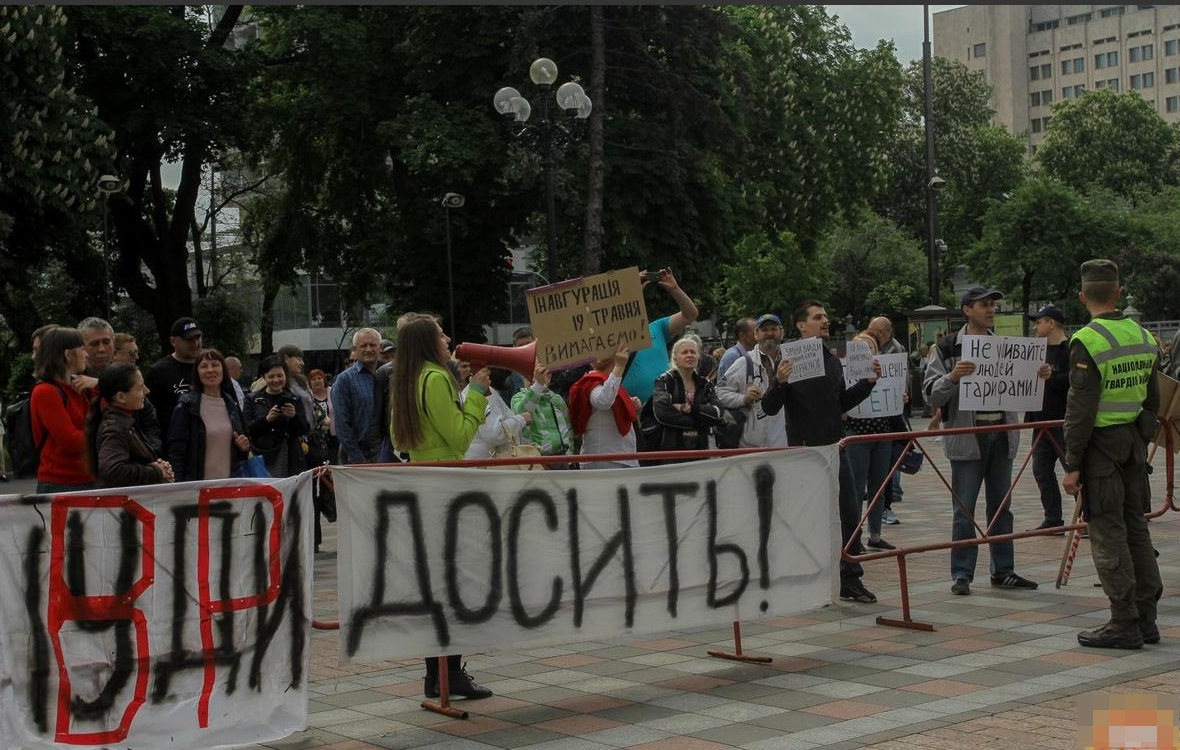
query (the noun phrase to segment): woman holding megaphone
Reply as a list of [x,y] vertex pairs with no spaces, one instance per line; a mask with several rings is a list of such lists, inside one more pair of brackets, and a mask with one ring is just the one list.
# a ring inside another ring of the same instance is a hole
[[[449,339],[432,317],[422,316],[407,323],[398,331],[398,349],[394,362],[391,394],[392,410],[392,440],[398,450],[408,452],[412,462],[462,460],[484,420],[488,406],[487,395],[490,389],[490,371],[485,367],[472,375],[465,400],[461,401],[456,383],[445,364],[449,357]],[[447,659],[449,689],[451,694],[474,698],[490,697],[492,692],[474,681],[464,668],[461,655],[449,655]],[[438,658],[427,658],[424,691],[428,698],[439,697]]]

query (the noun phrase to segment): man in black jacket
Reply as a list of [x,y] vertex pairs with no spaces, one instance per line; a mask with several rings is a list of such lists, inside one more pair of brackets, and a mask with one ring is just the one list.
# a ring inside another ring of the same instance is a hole
[[[1026,413],[1026,422],[1060,420],[1064,418],[1069,387],[1069,338],[1064,332],[1065,319],[1062,310],[1054,305],[1046,305],[1028,317],[1034,321],[1036,337],[1047,339],[1047,363],[1053,372],[1045,384],[1045,395],[1041,411]],[[1064,451],[1064,434],[1062,426],[1049,430],[1054,442],[1044,438],[1035,445],[1032,462],[1033,475],[1039,489],[1045,517],[1037,529],[1055,528],[1063,525],[1062,498],[1056,474],[1056,467],[1059,462],[1058,446]]]
[[[818,446],[835,444],[844,437],[841,415],[854,407],[869,396],[880,374],[880,364],[874,360],[874,377],[862,380],[850,387],[846,387],[842,364],[825,346],[823,351],[825,375],[788,384],[792,368],[791,363],[784,359],[776,370],[775,383],[762,398],[762,408],[768,415],[774,415],[785,406],[788,411],[788,444],[792,446]],[[857,528],[861,514],[855,493],[853,472],[846,454],[841,451],[839,473],[839,505],[843,545],[856,536],[848,552],[857,556],[863,552]],[[822,303],[810,299],[795,310],[794,321],[801,338],[818,337],[826,340],[829,336],[829,319]],[[875,603],[877,598],[862,584],[863,569],[861,564],[840,559],[841,586],[840,598],[863,603]]]

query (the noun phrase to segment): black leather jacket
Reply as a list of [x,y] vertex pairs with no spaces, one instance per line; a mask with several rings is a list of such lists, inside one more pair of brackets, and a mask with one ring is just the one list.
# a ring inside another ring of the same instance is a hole
[[723,422],[723,410],[717,400],[714,385],[700,374],[694,372],[695,393],[690,411],[685,413],[677,407],[686,402],[686,393],[683,381],[676,370],[668,370],[655,380],[652,401],[652,408],[655,420],[660,426],[658,444],[648,444],[650,450],[696,450],[709,448],[710,430]]

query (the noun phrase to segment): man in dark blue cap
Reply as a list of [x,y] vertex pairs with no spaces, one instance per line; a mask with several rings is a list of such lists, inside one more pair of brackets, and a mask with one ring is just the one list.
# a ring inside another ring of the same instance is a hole
[[[1048,304],[1028,316],[1034,321],[1036,337],[1047,339],[1047,363],[1053,372],[1045,384],[1044,400],[1040,411],[1026,413],[1026,422],[1060,420],[1064,418],[1069,385],[1069,342],[1064,330],[1065,319],[1060,307]],[[1056,474],[1056,467],[1064,450],[1064,436],[1062,426],[1049,430],[1053,443],[1043,436],[1033,451],[1032,469],[1035,480],[1039,488],[1044,517],[1037,530],[1063,526],[1062,497]]]
[[[983,529],[994,523],[992,535],[1005,535],[1013,532],[1013,516],[1005,499],[1011,484],[1011,469],[1019,444],[1019,430],[985,432],[948,435],[943,440],[944,451],[951,464],[951,483],[957,502],[952,501],[953,515],[952,540],[976,539],[975,522]],[[942,337],[931,356],[925,372],[923,388],[931,405],[942,409],[944,428],[966,428],[1018,423],[1018,413],[1010,411],[970,411],[959,408],[959,382],[976,371],[976,363],[963,358],[962,335],[992,336],[997,302],[1005,296],[998,290],[976,286],[966,290],[961,299],[961,309],[967,323],[960,330]],[[1015,573],[1013,541],[991,542],[991,586],[1010,589],[1036,589],[1037,584]],[[951,549],[952,594],[969,596],[978,554],[978,545]],[[978,518],[975,511],[979,493],[985,485],[986,517]],[[1047,378],[1048,367],[1044,367],[1040,376]]]

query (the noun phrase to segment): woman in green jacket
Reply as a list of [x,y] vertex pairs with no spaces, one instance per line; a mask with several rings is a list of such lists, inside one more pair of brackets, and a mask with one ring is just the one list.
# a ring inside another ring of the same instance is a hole
[[[412,462],[462,460],[484,418],[490,381],[489,370],[485,368],[472,375],[466,402],[460,401],[458,388],[445,363],[449,357],[449,339],[431,316],[419,316],[401,327],[398,334],[398,350],[394,360],[391,393],[392,412],[391,437],[399,450],[408,452]],[[461,655],[447,656],[450,694],[473,698],[489,698],[493,692],[474,681],[464,668]],[[427,698],[438,697],[438,658],[427,658],[424,691]]]

